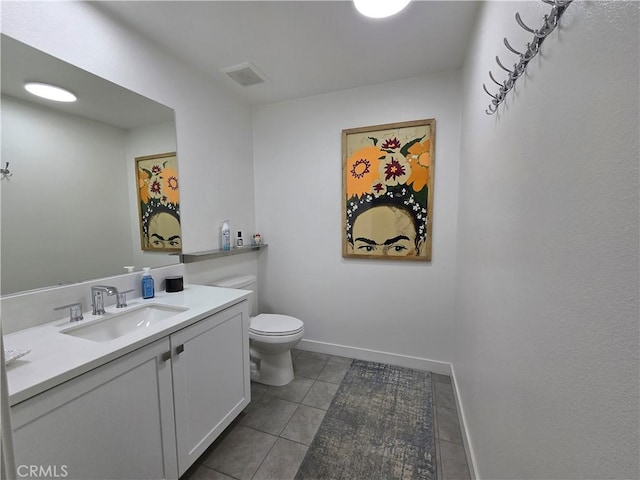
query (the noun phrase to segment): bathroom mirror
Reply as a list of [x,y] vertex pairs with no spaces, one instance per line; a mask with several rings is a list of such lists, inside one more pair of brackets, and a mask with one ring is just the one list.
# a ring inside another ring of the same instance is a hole
[[[0,288],[3,295],[125,273],[124,267],[134,265],[136,272],[145,266],[156,267],[180,262],[178,256],[141,250],[135,175],[135,157],[176,151],[175,117],[172,109],[112,83],[6,36],[1,35],[1,160],[0,185],[1,226]],[[44,82],[67,88],[79,98],[74,103],[58,103],[32,96],[22,88],[26,81]]]

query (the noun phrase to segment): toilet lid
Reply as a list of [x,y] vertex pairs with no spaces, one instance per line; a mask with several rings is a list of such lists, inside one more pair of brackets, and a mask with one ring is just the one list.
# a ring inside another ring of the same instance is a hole
[[250,331],[251,331],[260,335],[273,336],[291,335],[300,332],[304,326],[303,322],[294,317],[276,314],[261,314],[252,318],[250,324]]

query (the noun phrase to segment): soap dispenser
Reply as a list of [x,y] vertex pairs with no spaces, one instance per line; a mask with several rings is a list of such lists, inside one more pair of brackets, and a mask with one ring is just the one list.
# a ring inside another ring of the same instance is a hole
[[154,289],[154,280],[150,272],[150,267],[143,268],[143,273],[141,281],[142,293],[142,298],[147,299],[153,298],[155,294]]

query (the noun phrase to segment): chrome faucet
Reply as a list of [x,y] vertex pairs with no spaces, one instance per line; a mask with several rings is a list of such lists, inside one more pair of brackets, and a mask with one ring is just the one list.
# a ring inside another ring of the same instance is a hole
[[103,294],[105,293],[109,296],[117,295],[119,293],[115,287],[102,285],[91,286],[91,295],[92,299],[93,315],[101,315],[105,314],[104,303],[104,299]]

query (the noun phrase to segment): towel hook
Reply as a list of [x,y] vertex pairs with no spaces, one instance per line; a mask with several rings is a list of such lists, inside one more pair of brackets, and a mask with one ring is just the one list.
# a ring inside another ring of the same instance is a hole
[[508,49],[515,54],[521,56],[523,56],[523,54],[514,49],[509,43],[506,37],[503,38],[504,43],[507,48]]
[[5,168],[0,168],[0,174],[2,179],[10,177],[13,175],[10,171],[9,168],[9,162],[6,162]]
[[527,43],[526,46],[526,51],[524,55],[524,59],[528,62],[538,54],[540,46],[540,41],[541,40],[536,37],[533,43]]
[[536,31],[525,25],[520,16],[519,12],[516,12],[515,17],[518,24],[524,29],[529,32],[533,34],[536,34]]
[[498,56],[495,57],[496,61],[501,68],[510,74],[510,75],[514,73],[503,65],[500,60]]
[[493,76],[492,72],[490,71],[489,70],[489,75],[492,81],[497,84],[497,85],[501,87],[505,87],[506,85],[497,81]]
[[486,86],[483,82],[483,85],[482,85],[485,92],[491,97],[495,100],[496,98],[497,100],[497,97],[490,93],[486,87]]

